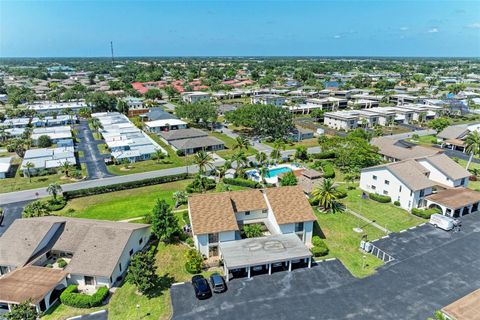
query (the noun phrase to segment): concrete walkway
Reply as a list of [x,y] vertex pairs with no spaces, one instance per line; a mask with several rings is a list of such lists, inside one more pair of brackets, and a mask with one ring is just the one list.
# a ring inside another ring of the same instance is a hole
[[345,212],[346,211],[358,218],[377,228],[386,234],[392,233],[389,230],[372,221],[358,213],[350,209],[346,208]]

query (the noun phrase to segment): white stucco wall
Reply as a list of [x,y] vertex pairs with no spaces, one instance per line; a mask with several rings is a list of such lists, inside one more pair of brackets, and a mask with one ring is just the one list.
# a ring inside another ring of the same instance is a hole
[[268,212],[263,213],[262,210],[257,210],[253,211],[250,211],[250,213],[249,215],[245,215],[245,212],[240,212],[236,213],[236,220],[239,221],[249,220],[256,219],[262,219],[267,218],[268,214]]
[[430,171],[429,179],[451,187],[467,186],[468,184],[468,178],[464,178],[466,179],[462,185],[462,179],[453,180],[448,177],[443,173],[427,161],[425,160],[420,160],[419,163]]

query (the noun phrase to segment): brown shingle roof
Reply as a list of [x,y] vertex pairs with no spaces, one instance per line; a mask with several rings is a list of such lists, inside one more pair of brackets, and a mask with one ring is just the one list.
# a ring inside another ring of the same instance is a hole
[[455,139],[462,138],[467,132],[468,134],[468,125],[464,124],[460,125],[456,125],[450,126],[446,128],[439,133],[438,133],[437,137],[445,139]]
[[296,186],[288,186],[290,187],[269,188],[265,190],[266,195],[278,224],[283,224],[307,221],[312,221],[316,220],[313,210],[309,202],[300,187]]
[[447,306],[442,309],[442,311],[451,318],[457,320],[480,320],[480,288]]
[[443,173],[453,180],[469,177],[470,173],[465,169],[454,161],[449,157],[444,154],[439,154],[437,155],[426,157],[425,160],[431,164]]
[[442,152],[442,151],[436,149],[420,146],[413,146],[404,142],[385,137],[380,137],[378,138],[374,138],[371,140],[371,144],[379,148],[379,153],[385,156],[399,160],[403,160],[433,155]]
[[40,301],[64,279],[68,274],[59,269],[53,269],[34,266],[28,266],[22,268],[16,269],[0,279],[0,301],[5,302],[20,303],[32,298],[32,302],[37,303]]
[[234,208],[234,212],[243,212],[248,211],[268,209],[268,208],[261,190],[255,189],[250,190],[230,192],[230,197],[232,201]]
[[230,196],[228,192],[223,193],[203,194],[189,197],[189,201],[188,201],[192,227],[194,234],[200,234],[215,233],[223,231],[235,231],[239,230],[232,204]]
[[407,160],[389,164],[386,166],[390,172],[391,172],[399,179],[408,187],[413,190],[421,190],[429,187],[433,187],[436,183],[428,178],[425,174],[429,172],[426,168],[421,165],[414,160]]
[[454,210],[460,208],[473,204],[480,201],[480,192],[475,191],[461,187],[462,188],[456,188],[444,190],[439,192],[435,194],[430,195],[425,198],[426,199],[444,206]]

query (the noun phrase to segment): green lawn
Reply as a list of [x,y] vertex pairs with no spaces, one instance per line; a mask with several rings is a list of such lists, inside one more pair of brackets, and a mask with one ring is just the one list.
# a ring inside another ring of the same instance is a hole
[[[364,226],[365,222],[346,212],[340,213],[326,213],[315,211],[320,228],[314,228],[314,234],[320,234],[321,238],[325,237],[325,241],[330,250],[328,255],[321,259],[325,259],[334,257],[340,260],[351,273],[356,277],[365,277],[375,272],[375,269],[383,264],[381,260],[369,254],[362,252],[359,248],[360,240],[365,232],[368,236],[368,239],[373,240],[381,237],[384,234],[379,230],[371,226],[367,226],[363,228],[364,233],[354,233],[353,228],[360,226]],[[365,265],[362,264],[365,260]]]
[[[317,138],[313,138],[309,139],[306,139],[298,142],[292,143],[287,143],[285,146],[287,151],[288,150],[293,150],[297,148],[299,146],[304,146],[308,148],[313,147],[319,146]],[[263,141],[261,142],[273,148],[274,146],[274,142],[271,142]]]
[[358,189],[348,191],[348,196],[340,201],[346,206],[346,207],[358,213],[371,220],[375,220],[380,225],[391,231],[396,232],[425,222],[425,220],[413,215],[410,213],[390,203],[380,203],[370,199],[362,199],[361,195],[362,191]]
[[184,190],[186,186],[192,180],[182,180],[168,183],[114,192],[73,199],[69,201],[65,208],[55,213],[74,217],[94,219],[107,220],[121,220],[144,216],[147,213],[151,211],[157,199],[164,199],[171,205],[175,204],[172,198],[173,193],[178,190]]
[[424,136],[420,136],[416,139],[411,138],[406,140],[411,142],[422,145],[426,145],[430,146],[435,144],[439,144],[437,143],[437,139],[435,135],[428,135]]
[[[218,151],[214,152],[217,153],[220,157],[225,158],[230,158],[236,151],[232,149],[236,142],[236,140],[222,133],[218,132],[210,132],[210,135],[217,138],[221,140],[225,143],[225,150]],[[257,151],[254,148],[250,147],[246,153],[247,157],[251,155],[256,154]]]

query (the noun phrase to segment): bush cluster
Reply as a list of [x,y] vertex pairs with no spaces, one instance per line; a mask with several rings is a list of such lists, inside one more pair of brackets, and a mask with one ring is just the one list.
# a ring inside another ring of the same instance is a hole
[[67,263],[64,259],[60,258],[58,259],[56,260],[58,261],[56,261],[59,268],[64,268],[67,264]]
[[410,212],[414,215],[425,219],[429,219],[431,215],[436,213],[440,213],[440,211],[438,208],[434,208],[423,210],[424,209],[413,208]]
[[335,152],[333,151],[323,151],[323,152],[312,154],[311,153],[311,158],[316,159],[330,159],[335,158]]
[[369,198],[375,201],[382,203],[387,203],[391,202],[391,197],[389,196],[381,195],[373,193],[370,193],[369,196]]
[[260,184],[252,180],[245,179],[239,178],[224,178],[224,180],[223,180],[225,184],[234,185],[251,188],[260,188]]
[[64,191],[63,196],[66,200],[93,195],[106,193],[130,189],[147,186],[165,183],[187,179],[189,175],[185,174],[181,174],[175,175],[152,178],[141,180],[122,183],[107,186],[103,186],[84,189],[71,191]]
[[107,297],[109,293],[109,289],[106,287],[100,287],[95,294],[91,295],[83,294],[78,292],[78,285],[69,285],[62,293],[60,297],[60,301],[64,304],[72,307],[81,308],[89,308],[96,307],[100,306]]
[[327,179],[336,177],[335,176],[335,173],[333,165],[329,162],[325,162],[322,166],[323,172],[323,177]]
[[394,201],[394,205],[396,206],[400,206],[400,202],[397,200],[398,201]]
[[319,257],[327,255],[329,252],[329,250],[327,246],[323,240],[318,236],[313,236],[312,238],[312,242],[313,246],[311,249],[311,251],[314,257]]

